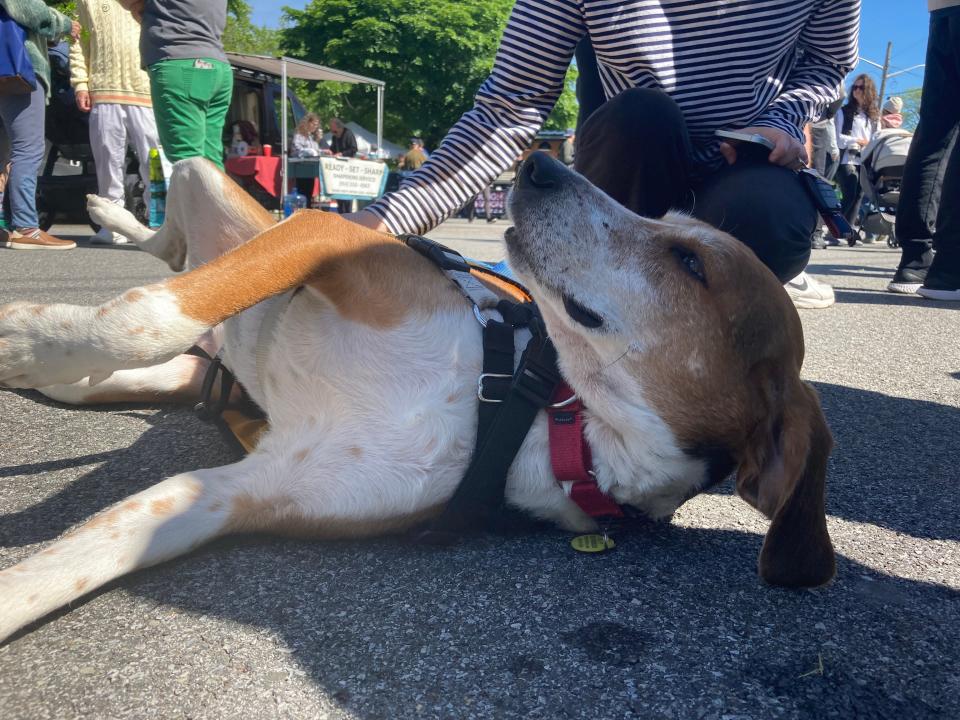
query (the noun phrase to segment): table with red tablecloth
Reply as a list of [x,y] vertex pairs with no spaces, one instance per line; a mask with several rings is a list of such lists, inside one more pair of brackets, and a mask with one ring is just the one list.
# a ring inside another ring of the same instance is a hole
[[[275,198],[280,198],[281,170],[281,158],[276,156],[249,155],[227,158],[225,168],[229,174],[235,177],[244,187],[249,181],[254,183]],[[320,191],[319,181],[315,181],[313,195],[318,195]],[[308,172],[306,176],[317,177],[318,171],[312,168],[314,172]],[[291,167],[295,167],[295,162],[291,159],[290,163]],[[291,172],[291,180],[298,175]],[[316,166],[316,159],[311,164]],[[292,186],[292,182],[287,183]]]
[[281,158],[275,156],[253,155],[234,157],[227,157],[225,164],[226,171],[240,180],[242,185],[252,180],[265,191],[275,197],[280,198],[280,184]]

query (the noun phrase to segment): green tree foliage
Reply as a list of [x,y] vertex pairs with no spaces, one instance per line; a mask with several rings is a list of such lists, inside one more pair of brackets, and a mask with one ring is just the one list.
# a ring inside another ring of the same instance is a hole
[[915,131],[919,117],[921,88],[915,88],[901,93],[904,104],[902,111],[903,119],[903,127],[911,131]]
[[[472,106],[475,93],[491,70],[495,53],[513,2],[509,0],[314,0],[301,11],[288,8],[280,46],[287,55],[385,81],[386,85],[384,124],[384,136],[402,141],[414,133],[424,137],[429,147],[435,147],[454,122]],[[306,104],[326,118],[334,114],[372,128],[375,123],[376,99],[374,88],[326,83],[299,91]],[[560,126],[570,125],[569,100],[561,105]]]
[[75,17],[75,11],[76,13],[75,4],[76,6],[75,0],[58,1],[52,0],[46,0],[46,4],[51,7],[70,17]]
[[263,26],[254,25],[251,20],[251,7],[243,0],[228,0],[228,17],[222,40],[224,47],[227,51],[266,55],[278,55],[280,44],[280,31]]
[[579,108],[575,93],[578,71],[576,64],[572,63],[568,70],[564,84],[564,90],[550,115],[544,125],[544,129],[553,130],[565,130],[575,128]]

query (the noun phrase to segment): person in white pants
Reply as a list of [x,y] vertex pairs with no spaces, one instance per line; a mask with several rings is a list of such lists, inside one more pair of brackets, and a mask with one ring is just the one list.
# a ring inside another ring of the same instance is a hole
[[[140,26],[116,0],[77,0],[76,7],[82,28],[81,41],[72,45],[70,53],[71,83],[75,90],[77,106],[82,110],[90,112],[89,130],[98,183],[98,195],[123,206],[125,200],[126,153],[128,145],[133,148],[139,161],[144,190],[144,201],[149,205],[149,150],[160,146],[151,100],[149,78],[141,68],[139,45]],[[125,237],[102,228],[91,240],[96,243],[121,244],[128,242]]]

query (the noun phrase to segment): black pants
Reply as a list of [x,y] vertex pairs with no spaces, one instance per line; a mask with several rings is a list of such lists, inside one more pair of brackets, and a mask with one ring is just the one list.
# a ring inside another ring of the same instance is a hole
[[851,226],[856,226],[863,195],[863,190],[859,178],[860,165],[846,163],[838,166],[835,177],[842,194],[841,211],[844,217]]
[[901,267],[930,265],[931,244],[938,250],[938,266],[949,261],[953,269],[960,272],[960,144],[957,140],[960,127],[960,10],[952,12],[939,11],[931,14],[919,122],[905,165],[896,221],[896,235],[902,249]]
[[584,121],[578,131],[575,169],[627,208],[646,217],[659,217],[671,209],[685,209],[697,218],[727,232],[751,248],[759,258],[783,283],[799,274],[807,264],[811,250],[811,237],[817,225],[817,212],[795,172],[763,162],[740,162],[706,174],[692,165],[690,140],[681,109],[667,94],[659,90],[633,88],[604,103]]
[[315,185],[315,179],[311,177],[312,178],[297,178],[295,181],[295,185],[298,192],[307,198],[308,206],[312,198]]

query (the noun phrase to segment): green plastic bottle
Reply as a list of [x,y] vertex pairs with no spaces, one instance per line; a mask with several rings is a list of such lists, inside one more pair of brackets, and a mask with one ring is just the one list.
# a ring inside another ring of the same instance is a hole
[[163,169],[159,149],[153,147],[149,153],[150,202],[149,213],[149,225],[153,228],[159,227],[164,223],[165,213],[166,184],[164,178]]

